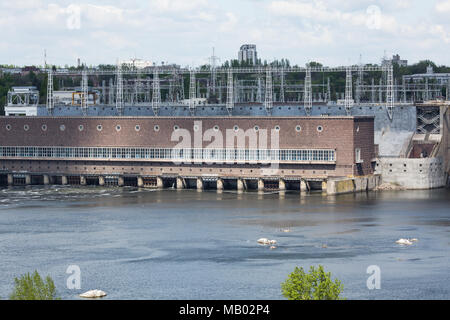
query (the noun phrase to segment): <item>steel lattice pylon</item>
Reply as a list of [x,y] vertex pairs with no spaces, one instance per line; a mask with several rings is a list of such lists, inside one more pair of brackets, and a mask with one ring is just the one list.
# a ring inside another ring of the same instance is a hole
[[346,113],[347,115],[351,115],[351,111],[353,107],[352,89],[352,73],[350,68],[347,68],[346,73],[346,81],[345,100],[345,107]]
[[88,80],[87,71],[85,70],[83,70],[82,75],[81,92],[82,90],[81,97],[81,107],[83,115],[87,115],[88,111]]
[[306,69],[305,81],[304,90],[304,103],[305,111],[307,115],[310,115],[312,107],[312,95],[311,76],[311,70],[309,66],[309,64]]
[[53,114],[54,105],[53,88],[53,72],[51,66],[48,71],[47,96],[47,105],[46,105],[48,112],[50,115]]
[[153,80],[152,87],[153,91],[152,98],[152,108],[155,115],[156,116],[157,116],[160,108],[161,102],[161,98],[160,85],[158,69],[156,67],[153,74]]
[[116,80],[117,78],[116,91],[116,108],[119,115],[123,115],[123,109],[124,105],[123,98],[123,83],[122,72],[122,68],[120,64],[118,64],[117,67]]
[[269,67],[266,71],[266,84],[265,97],[264,106],[266,110],[267,114],[271,115],[273,106],[273,98],[272,81],[272,77],[271,68]]
[[191,115],[194,115],[195,114],[196,104],[196,81],[195,72],[196,71],[192,70],[190,72],[190,81],[189,100],[189,108]]
[[394,99],[394,93],[393,72],[393,67],[394,66],[391,65],[387,66],[387,70],[386,97],[386,106],[389,118],[392,120],[393,119]]
[[327,81],[327,89],[326,102],[332,101],[331,100],[331,90],[330,83],[330,79],[328,76]]
[[280,82],[280,97],[279,101],[283,103],[285,102],[285,77],[284,68],[281,69]]
[[234,87],[233,78],[233,74],[231,69],[228,70],[227,87],[227,95],[226,108],[229,114],[230,115],[231,115],[234,108],[234,93],[233,91]]

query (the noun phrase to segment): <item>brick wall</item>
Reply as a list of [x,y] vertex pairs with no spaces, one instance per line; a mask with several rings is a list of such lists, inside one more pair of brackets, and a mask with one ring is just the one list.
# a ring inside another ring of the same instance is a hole
[[[192,147],[200,147],[193,144],[194,136],[199,135],[207,130],[213,135],[215,125],[222,132],[225,140],[227,128],[232,133],[235,126],[256,136],[260,143],[264,129],[268,131],[268,148],[277,146],[272,145],[271,132],[274,128],[279,127],[279,144],[278,148],[283,149],[321,149],[336,149],[336,164],[325,168],[325,170],[315,170],[313,166],[297,166],[295,174],[306,174],[306,169],[312,175],[324,171],[326,176],[340,176],[352,174],[359,175],[372,173],[370,162],[374,155],[374,117],[226,117],[222,118],[212,117],[198,118],[184,117],[49,117],[0,117],[0,145],[5,146],[54,146],[77,147],[152,147],[171,148],[177,145],[178,141],[170,141],[176,125],[181,130],[187,130],[191,137]],[[359,171],[356,165],[354,151],[355,147],[361,147],[363,162]],[[212,141],[202,141],[202,146],[207,147]],[[247,138],[245,147],[249,147],[249,139]],[[255,133],[254,126],[260,129]],[[193,130],[196,123],[198,130]],[[155,132],[155,125],[160,129]],[[297,126],[301,126],[299,132]]]

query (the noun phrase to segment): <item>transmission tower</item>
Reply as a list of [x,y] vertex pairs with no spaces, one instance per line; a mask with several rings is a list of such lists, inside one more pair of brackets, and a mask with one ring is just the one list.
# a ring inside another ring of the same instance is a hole
[[402,78],[402,89],[403,93],[402,95],[403,103],[406,103],[407,101],[406,87],[405,78]]
[[258,78],[257,95],[257,102],[262,103],[262,85],[261,78],[258,74]]
[[189,108],[191,115],[194,115],[195,113],[196,106],[195,102],[196,96],[196,79],[194,70],[190,70],[190,81],[189,100]]
[[227,95],[226,108],[228,112],[229,115],[231,115],[234,108],[234,91],[233,93],[234,86],[232,69],[230,68],[228,69],[227,88]]
[[284,66],[281,70],[281,76],[280,83],[281,81],[280,88],[280,99],[279,99],[281,103],[284,103],[285,101],[285,83],[285,79]]
[[311,70],[309,65],[308,63],[306,70],[305,80],[304,91],[304,105],[306,114],[309,116],[311,112],[312,106],[312,94],[311,75]]
[[382,104],[383,98],[383,77],[384,76],[380,77],[379,84],[379,103]]
[[450,95],[449,97],[450,91],[450,79],[447,80],[446,93],[446,100],[449,101],[450,101]]
[[53,71],[51,67],[48,70],[47,97],[47,108],[49,115],[52,115],[53,113],[54,106],[53,87]]
[[155,115],[158,115],[161,103],[161,98],[160,85],[158,69],[156,68],[155,67],[153,74],[153,85],[152,104],[152,108]]
[[210,93],[215,96],[216,92],[216,72],[217,62],[221,59],[216,56],[215,55],[215,49],[213,46],[213,49],[212,56],[209,58],[211,66],[211,80]]
[[273,106],[273,97],[272,82],[272,78],[271,67],[268,67],[266,71],[266,84],[265,97],[264,106],[266,110],[267,114],[271,115]]
[[82,73],[82,80],[81,87],[82,91],[81,98],[81,107],[83,115],[85,115],[86,116],[88,112],[88,81],[87,70],[83,70]]
[[327,102],[331,101],[331,90],[330,83],[330,79],[328,76],[327,81],[327,96],[326,100]]
[[118,62],[117,66],[116,77],[116,108],[119,115],[123,115],[124,102],[123,101],[123,82],[122,71],[122,67]]
[[386,90],[387,88],[386,95],[386,106],[389,117],[392,121],[393,116],[394,102],[394,94],[393,73],[393,68],[392,64],[391,64],[387,66],[387,83]]
[[110,78],[109,81],[108,99],[108,102],[111,106],[114,102],[114,89],[113,78]]
[[350,115],[351,114],[351,110],[353,106],[352,89],[352,75],[351,68],[349,67],[347,67],[346,72],[346,81],[345,100],[345,108],[347,115]]

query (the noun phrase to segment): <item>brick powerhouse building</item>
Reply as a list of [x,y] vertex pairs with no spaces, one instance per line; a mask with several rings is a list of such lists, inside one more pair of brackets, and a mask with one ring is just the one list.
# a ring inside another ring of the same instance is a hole
[[[303,179],[326,179],[330,177],[369,175],[373,174],[372,160],[375,156],[374,145],[374,117],[320,117],[122,117],[0,117],[0,170],[5,174],[18,177],[23,173],[28,185],[31,176],[41,175],[48,178],[75,175],[88,177],[125,176],[146,179],[161,177],[183,178],[212,177],[227,179],[253,179],[263,177],[260,167],[267,167],[271,163],[278,163],[279,169],[264,177],[269,179],[270,175],[288,180]],[[171,142],[171,137],[185,134],[182,147],[177,139]],[[245,131],[245,140],[240,140],[232,135],[243,136]],[[223,143],[220,138],[215,135],[223,135]],[[246,141],[242,146],[238,141]],[[213,147],[211,141],[217,143]]]

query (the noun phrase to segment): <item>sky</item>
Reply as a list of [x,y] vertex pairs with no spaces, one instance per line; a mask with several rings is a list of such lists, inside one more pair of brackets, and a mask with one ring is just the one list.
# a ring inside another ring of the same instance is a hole
[[106,0],[94,1],[0,0],[0,64],[31,65],[44,65],[44,51],[47,63],[61,66],[77,64],[77,58],[88,65],[115,64],[117,60],[136,58],[153,61],[159,64],[163,61],[184,66],[196,66],[208,63],[213,48],[222,63],[230,59],[236,59],[240,45],[247,43],[256,44],[259,57],[264,60],[287,58],[290,62],[301,66],[310,61],[316,61],[328,66],[346,65],[360,63],[379,63],[384,55],[400,54],[401,58],[413,63],[426,59],[432,60],[439,65],[450,65],[450,0],[330,0],[326,1],[278,0]]

